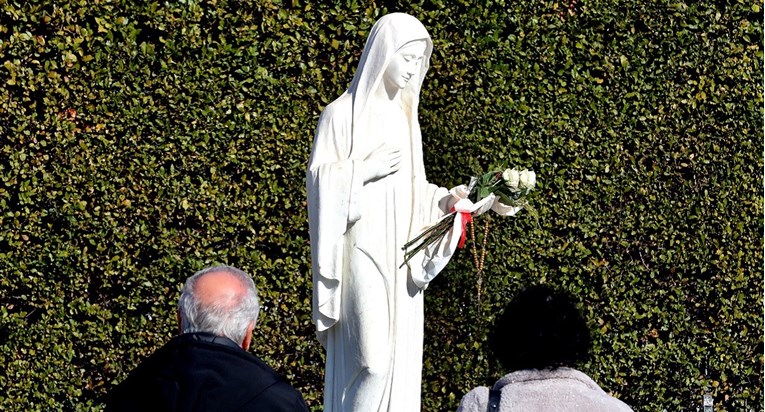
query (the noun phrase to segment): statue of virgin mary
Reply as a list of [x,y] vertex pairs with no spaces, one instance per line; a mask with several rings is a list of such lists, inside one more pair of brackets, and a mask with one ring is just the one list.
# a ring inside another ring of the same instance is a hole
[[313,316],[319,339],[326,350],[324,408],[326,412],[351,411],[419,411],[420,407],[423,333],[423,291],[450,259],[455,248],[445,246],[461,233],[449,233],[440,245],[425,250],[404,264],[403,244],[448,212],[452,198],[447,189],[428,183],[423,162],[422,140],[418,120],[419,96],[432,51],[432,41],[425,27],[413,16],[394,12],[379,19],[371,29],[357,69],[349,89],[324,109],[318,122],[307,172],[307,185],[313,284]]

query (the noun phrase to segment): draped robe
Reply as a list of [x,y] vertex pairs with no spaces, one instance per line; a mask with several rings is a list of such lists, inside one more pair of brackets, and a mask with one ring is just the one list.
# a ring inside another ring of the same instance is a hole
[[[348,91],[326,107],[319,119],[307,172],[307,184],[313,284],[313,316],[319,339],[326,350],[324,411],[418,411],[420,407],[423,327],[423,291],[451,257],[452,248],[435,248],[419,253],[405,266],[402,245],[445,214],[449,197],[447,190],[428,183],[425,174],[417,109],[419,93],[432,49],[430,37],[420,22],[407,14],[395,13],[380,18],[371,31],[353,81]],[[427,46],[419,74],[402,91],[400,117],[382,109],[372,97],[393,54],[404,45],[414,40],[426,40]],[[400,148],[401,156],[400,170],[376,181],[364,182],[364,158],[383,143]],[[443,242],[447,242],[460,233],[450,233]]]

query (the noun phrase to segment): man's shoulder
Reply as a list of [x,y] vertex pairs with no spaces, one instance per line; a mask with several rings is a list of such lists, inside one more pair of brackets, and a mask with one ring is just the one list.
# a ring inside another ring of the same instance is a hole
[[290,411],[301,412],[308,411],[305,401],[299,391],[283,380],[280,380],[267,388],[262,392],[253,396],[241,409],[243,411],[261,411],[265,410],[272,411]]
[[[302,396],[286,379],[257,356],[241,349],[204,342],[192,342],[201,350],[207,350],[215,352],[228,366],[228,375],[232,382],[238,382],[243,387],[248,387],[250,391],[250,396],[241,409],[243,411],[251,410],[300,411],[307,410]],[[301,408],[292,405],[303,405]]]
[[258,357],[247,352],[250,369],[243,372],[259,380],[260,384],[253,388],[250,399],[246,403],[241,409],[243,411],[261,411],[265,410],[272,411],[308,411],[306,404],[300,392],[290,384],[284,376],[275,371]]
[[[135,397],[140,393],[151,394],[147,397],[162,403],[171,399],[173,404],[191,402],[203,391],[206,403],[214,403],[219,410],[250,410],[249,405],[259,405],[272,398],[278,401],[291,402],[295,399],[302,401],[302,396],[282,377],[258,357],[239,348],[234,345],[217,343],[209,340],[201,340],[188,336],[180,336],[173,339],[153,354],[132,371],[126,380],[117,386],[108,397],[108,404],[121,405],[113,410],[128,410],[138,402]],[[261,410],[296,410],[275,408]],[[273,402],[276,406],[282,402]]]
[[187,351],[193,353],[192,359],[197,359],[199,367],[213,367],[217,364],[223,364],[231,375],[241,376],[240,373],[246,373],[246,380],[254,383],[254,375],[264,380],[276,382],[284,379],[268,365],[257,356],[238,347],[205,340],[194,339],[190,336],[184,336],[179,339],[171,341],[163,350],[176,351]]

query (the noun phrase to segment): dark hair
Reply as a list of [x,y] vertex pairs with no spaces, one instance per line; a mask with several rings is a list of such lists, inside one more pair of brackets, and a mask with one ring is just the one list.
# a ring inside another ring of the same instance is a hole
[[577,308],[569,294],[556,291],[548,286],[540,285],[530,287],[524,290],[513,299],[498,318],[489,338],[490,348],[505,370],[512,371],[527,369],[541,369],[567,366],[572,367],[588,360],[591,341],[590,331],[581,313]]

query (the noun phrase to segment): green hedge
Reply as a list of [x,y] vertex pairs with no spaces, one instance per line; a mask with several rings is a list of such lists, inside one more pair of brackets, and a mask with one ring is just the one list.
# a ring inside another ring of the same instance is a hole
[[406,11],[424,21],[436,47],[419,108],[430,180],[448,187],[465,182],[470,173],[502,163],[536,170],[540,183],[531,200],[539,213],[539,225],[527,217],[492,219],[485,273],[475,275],[468,251],[462,251],[427,291],[423,411],[455,410],[461,396],[474,386],[495,380],[502,372],[488,359],[484,339],[495,314],[522,286],[544,282],[571,291],[580,299],[595,332],[594,358],[581,368],[609,391],[640,411],[697,410],[705,389],[714,395],[717,410],[757,410],[762,407],[763,351],[763,16],[758,2],[590,1],[488,2],[316,2],[268,0],[101,1],[35,2],[0,0],[0,326],[0,410],[101,410],[103,395],[141,360],[175,334],[174,306],[184,278],[208,264],[224,262],[254,273],[264,306],[253,350],[297,385],[313,409],[320,410],[324,359],[310,320],[310,259],[305,208],[304,172],[319,112],[348,86],[371,24],[388,11]]

